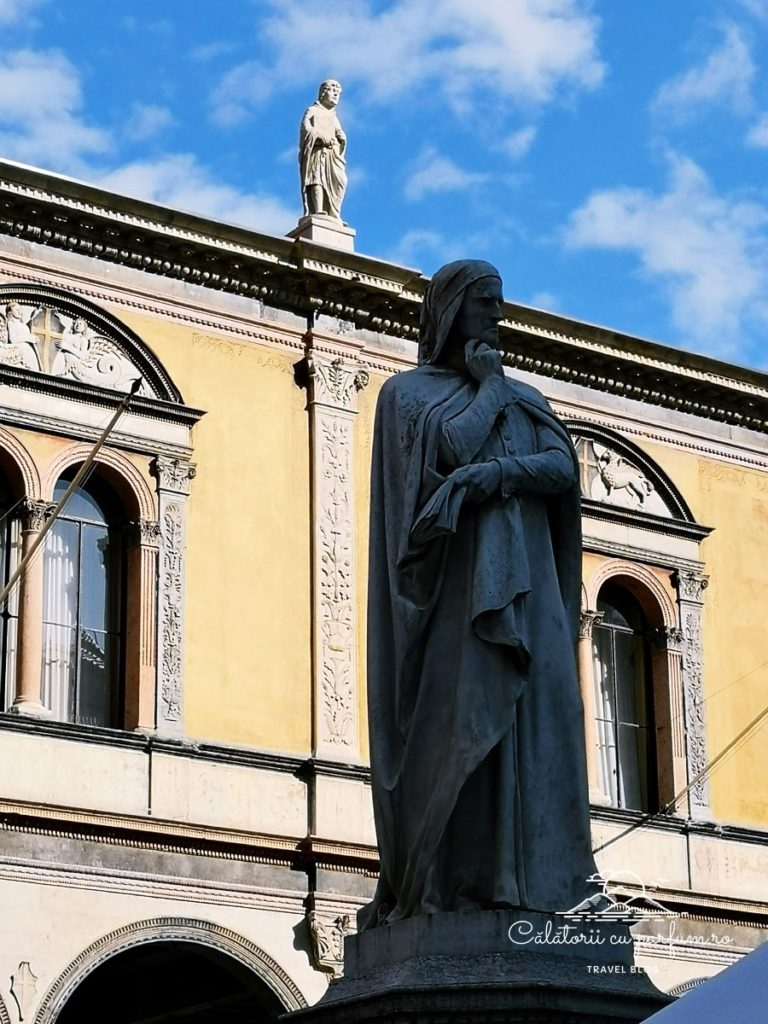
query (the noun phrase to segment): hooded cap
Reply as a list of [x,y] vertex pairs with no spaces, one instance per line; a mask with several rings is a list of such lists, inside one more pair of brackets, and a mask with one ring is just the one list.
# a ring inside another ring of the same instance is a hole
[[421,311],[418,365],[434,363],[438,358],[447,340],[466,291],[476,280],[491,277],[501,280],[500,272],[488,262],[476,260],[459,260],[447,264],[438,270],[427,285]]

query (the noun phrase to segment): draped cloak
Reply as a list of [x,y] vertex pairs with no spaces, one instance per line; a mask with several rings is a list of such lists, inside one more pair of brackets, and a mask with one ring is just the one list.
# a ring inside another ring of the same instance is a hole
[[436,911],[511,906],[547,911],[568,910],[591,891],[585,880],[595,871],[590,842],[582,707],[575,665],[581,579],[579,466],[569,436],[538,390],[505,377],[506,405],[473,462],[498,459],[503,472],[500,493],[479,504],[470,503],[454,471],[440,462],[440,444],[445,425],[469,407],[478,387],[467,375],[443,366],[423,365],[386,381],[377,405],[372,464],[368,626],[368,688],[373,798],[381,866],[375,901],[360,912],[360,928]]
[[305,215],[309,213],[306,190],[309,185],[318,185],[323,189],[324,212],[338,219],[347,183],[344,149],[337,137],[336,132],[342,129],[334,109],[329,109],[317,101],[307,109],[301,123],[299,145],[299,164]]

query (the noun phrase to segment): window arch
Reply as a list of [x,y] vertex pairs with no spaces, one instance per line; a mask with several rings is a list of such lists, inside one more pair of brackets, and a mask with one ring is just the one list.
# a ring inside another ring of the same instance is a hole
[[597,602],[598,621],[593,625],[592,636],[594,672],[597,754],[601,789],[615,806],[647,812],[658,807],[655,737],[655,712],[648,622],[639,601],[624,586],[610,580],[601,588]]
[[[93,476],[73,492],[46,539],[44,556],[43,650],[42,679],[43,702],[56,719],[84,724],[116,727],[122,724],[124,622],[124,536],[125,516],[114,491],[100,476]],[[73,466],[60,477],[53,492],[54,501],[60,501],[76,472]]]

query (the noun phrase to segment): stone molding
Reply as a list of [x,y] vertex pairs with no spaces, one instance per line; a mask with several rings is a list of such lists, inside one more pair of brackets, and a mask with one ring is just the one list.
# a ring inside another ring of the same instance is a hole
[[[418,336],[418,306],[426,281],[418,272],[354,253],[336,252],[310,242],[274,238],[109,193],[31,169],[0,162],[0,193],[4,199],[0,230],[7,235],[157,275],[258,299],[311,318],[319,311],[350,321],[360,328],[413,339]],[[670,348],[551,314],[505,302],[501,334],[511,365],[597,390],[764,432],[768,431],[768,377],[757,371],[741,370],[728,376],[717,362],[691,353],[670,352]]]
[[679,592],[680,601],[703,603],[703,594],[709,584],[709,577],[694,571],[680,570],[676,570],[673,581]]
[[4,1001],[3,1000],[2,996],[0,996],[0,1024],[11,1024],[11,1019],[8,1012]]
[[304,995],[283,968],[258,946],[235,932],[208,921],[174,917],[166,917],[141,921],[119,928],[94,942],[79,954],[56,980],[43,999],[34,1019],[34,1024],[53,1024],[70,994],[85,978],[110,957],[139,945],[151,942],[179,940],[193,942],[218,950],[241,963],[259,977],[281,1001],[287,1010],[297,1010],[307,1005]]

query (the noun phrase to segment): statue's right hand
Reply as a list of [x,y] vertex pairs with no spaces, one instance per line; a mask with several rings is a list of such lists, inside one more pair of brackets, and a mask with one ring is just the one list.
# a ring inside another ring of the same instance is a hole
[[466,366],[473,378],[481,383],[488,378],[495,376],[503,376],[501,353],[487,344],[477,339],[472,339],[465,344],[465,358]]
[[470,464],[454,471],[451,475],[451,479],[455,485],[466,487],[467,491],[467,500],[471,503],[476,504],[484,501],[497,492],[501,483],[501,469],[499,464],[495,459],[487,462]]

